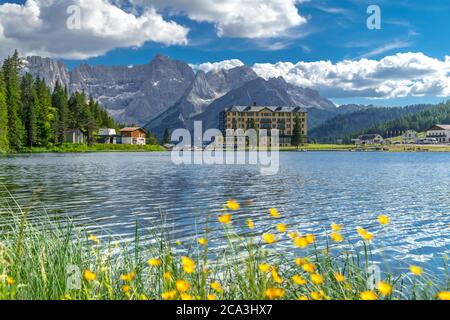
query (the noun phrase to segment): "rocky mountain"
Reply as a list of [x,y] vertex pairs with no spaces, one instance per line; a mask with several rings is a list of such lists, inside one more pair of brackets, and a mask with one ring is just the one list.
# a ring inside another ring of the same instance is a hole
[[217,126],[219,112],[232,105],[250,105],[254,103],[274,106],[294,105],[309,109],[310,113],[310,126],[315,126],[344,111],[312,89],[298,87],[288,83],[281,77],[267,80],[261,79],[251,68],[243,66],[228,70],[216,70],[206,73],[202,71],[195,72],[188,64],[158,54],[149,64],[130,66],[106,66],[82,64],[70,71],[64,63],[52,59],[37,57],[25,58],[23,71],[45,79],[46,83],[52,88],[58,79],[68,87],[70,92],[83,91],[101,103],[117,121],[144,126],[158,135],[162,135],[165,128],[173,129],[182,127],[191,128],[195,119],[204,120],[206,127]]

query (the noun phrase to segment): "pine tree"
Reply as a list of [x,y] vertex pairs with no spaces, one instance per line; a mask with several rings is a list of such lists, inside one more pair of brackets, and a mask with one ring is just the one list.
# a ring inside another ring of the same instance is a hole
[[163,145],[168,144],[172,143],[171,142],[171,138],[170,133],[167,127],[164,132],[162,143]]
[[[46,84],[44,80],[38,78],[35,82],[35,88],[37,96],[38,102],[37,122],[38,134],[38,141],[39,145],[43,146],[47,146],[55,140],[54,131],[52,124],[55,120],[56,116],[56,110],[52,104],[52,97],[49,89]],[[67,97],[63,98],[67,101]]]
[[8,136],[8,112],[6,104],[6,90],[3,75],[3,73],[0,69],[0,151],[6,151],[9,149]]
[[89,101],[89,102],[85,105],[83,115],[82,113],[82,118],[83,126],[86,136],[88,145],[92,145],[94,142],[94,133],[96,129],[96,123],[94,115],[95,113],[95,109],[96,105],[94,99],[90,96]]
[[28,147],[32,147],[36,145],[37,137],[37,117],[36,117],[39,108],[37,96],[32,75],[27,73],[22,79],[21,86],[22,115],[22,119],[25,131],[25,142]]
[[21,103],[20,80],[19,72],[21,65],[17,50],[14,55],[6,59],[3,65],[3,70],[6,88],[6,101],[8,112],[8,139],[10,148],[14,150],[18,150],[22,147],[24,138],[24,129],[19,115],[21,114]]
[[65,133],[68,129],[69,123],[69,116],[68,97],[66,88],[62,87],[59,81],[57,81],[53,92],[52,99],[52,107],[54,108],[56,115],[54,118],[54,123],[53,128],[55,132],[55,142],[59,144],[63,143],[65,139]]
[[295,122],[294,131],[293,129],[292,145],[297,147],[297,149],[302,142],[302,135],[300,126],[300,122],[298,118],[297,118]]

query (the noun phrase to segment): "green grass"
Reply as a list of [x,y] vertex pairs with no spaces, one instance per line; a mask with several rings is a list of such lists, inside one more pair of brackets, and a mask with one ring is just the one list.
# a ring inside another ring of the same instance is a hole
[[116,144],[118,145],[106,144],[95,144],[91,146],[84,144],[62,144],[62,145],[46,147],[41,147],[25,148],[20,151],[20,153],[73,153],[96,152],[148,152],[165,151],[166,149],[161,146],[157,145],[146,145],[142,146],[132,145],[124,145]]
[[[55,221],[44,213],[20,208],[11,195],[5,190],[2,194],[0,208],[1,215],[8,223],[1,223],[0,242],[0,299],[79,299],[125,300],[154,299],[241,299],[248,300],[273,299],[308,299],[357,300],[370,295],[379,299],[436,299],[439,292],[449,291],[449,277],[436,279],[424,272],[422,276],[384,274],[382,281],[392,289],[391,293],[383,292],[369,286],[372,243],[365,241],[357,247],[345,241],[338,246],[327,237],[323,239],[309,235],[300,235],[301,227],[288,226],[289,234],[277,231],[277,224],[283,222],[283,216],[273,220],[273,228],[270,232],[277,241],[288,241],[293,244],[279,247],[278,242],[268,244],[263,241],[257,225],[244,236],[236,233],[235,220],[239,218],[239,213],[226,208],[219,214],[232,219],[229,224],[223,224],[223,248],[211,254],[208,244],[200,245],[197,239],[183,243],[168,240],[166,234],[156,235],[152,244],[142,244],[138,239],[117,245],[114,238],[97,238],[76,228],[69,221]],[[74,278],[66,273],[71,265],[80,269],[81,274]],[[206,230],[198,236],[208,240],[219,235]],[[74,290],[68,287],[68,279],[79,281],[80,287]],[[379,225],[374,242],[381,236],[383,227]],[[347,230],[350,226],[344,226],[341,232],[344,236],[353,231]],[[336,278],[337,273],[345,276],[345,280]],[[448,269],[448,260],[443,263]],[[286,255],[286,251],[296,255]],[[270,235],[264,239],[272,240]]]

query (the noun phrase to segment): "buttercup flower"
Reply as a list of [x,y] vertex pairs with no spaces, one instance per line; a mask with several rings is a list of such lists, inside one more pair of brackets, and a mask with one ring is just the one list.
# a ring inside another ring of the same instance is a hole
[[194,273],[195,269],[195,262],[191,259],[187,257],[182,257],[181,259],[182,261],[183,271],[188,274]]
[[136,276],[136,273],[134,272],[129,272],[131,273],[121,275],[120,279],[123,281],[125,281],[129,282],[134,280]]
[[343,224],[338,224],[340,225],[336,224],[332,224],[331,227],[333,231],[338,232],[343,228]]
[[222,288],[221,283],[217,282],[213,282],[212,284],[211,282],[211,288],[217,292],[217,293],[221,293],[222,292]]
[[6,277],[6,281],[8,285],[12,285],[15,284],[15,281],[12,277],[8,276]]
[[384,215],[380,215],[378,218],[378,220],[379,224],[384,225],[386,225],[390,223],[390,218],[388,216]]
[[200,238],[199,237],[198,242],[200,245],[205,246],[208,242],[208,240],[204,238]]
[[279,284],[280,284],[284,281],[283,280],[279,275],[276,269],[274,269],[276,268],[272,269],[272,273],[271,274],[274,281],[275,282]]
[[265,294],[268,299],[272,300],[281,298],[285,295],[285,291],[283,289],[279,288],[270,288],[266,290]]
[[125,285],[121,287],[121,291],[124,293],[126,293],[130,291],[130,287],[127,285]]
[[370,291],[365,291],[360,294],[360,299],[363,300],[377,300],[377,296],[374,292]]
[[172,274],[169,272],[165,272],[163,275],[163,279],[167,281],[172,280]]
[[389,296],[392,292],[392,286],[384,282],[379,282],[377,288],[381,295],[385,296]]
[[259,267],[260,271],[264,273],[266,273],[270,271],[271,267],[270,265],[266,264],[261,264]]
[[287,231],[287,227],[286,224],[278,224],[277,226],[277,230],[281,233],[285,233]]
[[358,233],[364,240],[369,241],[373,240],[374,237],[373,234],[369,233],[368,231],[363,228],[358,228],[357,231]]
[[248,219],[247,221],[247,225],[250,230],[253,230],[254,228],[254,223],[252,219]]
[[101,243],[100,242],[97,238],[97,237],[91,234],[90,236],[89,234],[89,239],[93,242],[97,244]]
[[305,238],[308,244],[313,244],[315,241],[315,236],[311,234],[307,234]]
[[216,296],[212,294],[210,294],[207,296],[207,300],[212,300],[210,301],[216,300]]
[[298,285],[304,285],[308,282],[305,279],[298,275],[295,275],[292,277],[292,281]]
[[274,218],[279,218],[280,216],[280,215],[277,209],[273,208],[270,208],[269,210],[269,214]]
[[344,239],[342,235],[337,232],[333,232],[331,235],[332,240],[338,243],[342,242]]
[[299,296],[297,300],[302,301],[307,301],[308,299],[308,297],[303,295],[304,296]]
[[162,299],[165,300],[173,300],[176,296],[177,292],[174,290],[166,292],[165,292],[161,294]]
[[311,274],[310,276],[311,280],[313,283],[318,285],[323,284],[324,280],[322,276],[318,274]]
[[337,273],[334,273],[335,278],[337,282],[341,283],[345,281],[345,276],[341,274],[336,272]]
[[177,280],[176,283],[176,289],[180,292],[185,292],[189,290],[190,286],[190,285],[187,281],[183,280]]
[[84,279],[87,281],[92,281],[96,280],[96,274],[92,272],[89,270],[85,270],[84,273]]
[[267,244],[271,244],[275,242],[276,242],[276,237],[272,234],[266,233],[268,234],[263,234],[262,238]]
[[232,215],[230,214],[226,214],[219,216],[219,218],[218,219],[220,223],[225,224],[230,224],[232,219]]
[[439,292],[437,296],[438,296],[438,299],[446,301],[449,301],[450,299],[450,292],[448,291],[442,291],[444,292]]
[[324,296],[321,292],[311,292],[310,295],[313,300],[323,300]]
[[308,263],[302,266],[302,267],[305,272],[312,273],[314,272],[316,267],[315,266],[313,263]]
[[181,300],[193,300],[192,296],[186,293],[182,293],[180,296]]
[[235,211],[239,210],[240,208],[240,207],[239,203],[233,200],[229,200],[227,203],[227,206],[230,210]]
[[308,263],[310,261],[306,258],[297,258],[296,257],[295,262],[297,266],[302,266]]
[[410,269],[411,273],[412,273],[417,276],[421,276],[423,273],[423,269],[420,267],[416,266],[412,265],[414,266],[410,266]]
[[148,260],[148,265],[151,267],[155,267],[161,265],[161,261],[160,259],[152,258]]
[[304,237],[298,237],[294,239],[294,245],[300,248],[306,248],[308,246],[308,242],[306,238]]

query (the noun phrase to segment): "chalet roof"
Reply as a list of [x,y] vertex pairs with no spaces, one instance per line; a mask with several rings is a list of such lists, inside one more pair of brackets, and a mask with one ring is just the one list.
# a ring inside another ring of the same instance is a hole
[[439,124],[435,125],[426,131],[435,130],[449,130],[450,132],[450,125],[446,124]]
[[295,112],[306,112],[306,110],[300,107],[294,106],[234,106],[225,109],[226,112],[259,112],[265,109],[266,109],[272,112],[284,112],[288,113]]
[[368,140],[372,140],[378,137],[381,137],[381,135],[377,134],[364,134],[366,135],[362,135],[358,137],[358,139],[363,141]]
[[141,130],[145,132],[147,131],[143,128],[139,127],[125,127],[127,128],[123,128],[119,131],[122,132],[133,132],[139,130]]

